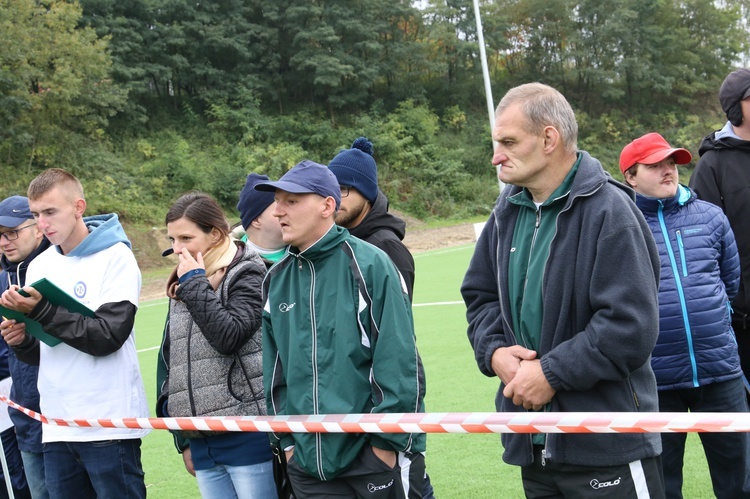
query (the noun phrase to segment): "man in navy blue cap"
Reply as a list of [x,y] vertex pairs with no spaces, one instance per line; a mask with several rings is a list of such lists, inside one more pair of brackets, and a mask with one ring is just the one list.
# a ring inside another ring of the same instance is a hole
[[[38,228],[29,209],[28,199],[23,196],[12,196],[0,202],[0,250],[3,254],[0,260],[0,293],[4,291],[11,285],[26,285],[26,270],[33,259],[49,247],[49,242]],[[44,466],[42,450],[41,423],[21,413],[15,409],[9,408],[10,417],[16,427],[3,431],[0,435],[7,460],[15,497],[29,497],[29,491],[34,498],[44,498],[48,496],[44,478]],[[13,380],[9,397],[15,402],[29,409],[40,412],[39,395],[37,388],[38,366],[33,366],[20,361],[4,340],[0,337],[0,377],[4,378],[10,375]]]
[[270,180],[268,176],[250,172],[247,176],[245,185],[240,193],[239,200],[237,207],[241,217],[242,225],[245,235],[242,240],[263,258],[268,267],[280,259],[285,254],[286,246],[283,240],[280,226],[278,220],[273,216],[274,202],[274,192],[254,190],[255,184]]
[[[335,224],[334,218],[341,201],[340,185],[334,174],[324,166],[307,160],[298,164],[276,182],[259,182],[255,190],[275,192],[274,216],[280,221],[284,241],[289,245],[287,253],[269,272],[264,282],[263,344],[264,384],[269,415],[290,415],[419,412],[423,410],[424,374],[416,346],[409,299],[395,266],[383,251],[350,235],[346,229]],[[424,472],[425,434],[330,434],[292,433],[275,435],[279,445],[286,453],[290,480],[296,496],[318,498],[331,497],[420,498]]]

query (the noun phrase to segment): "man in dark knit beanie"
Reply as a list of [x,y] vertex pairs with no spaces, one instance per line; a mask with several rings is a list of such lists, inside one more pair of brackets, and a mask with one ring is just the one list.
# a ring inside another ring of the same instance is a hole
[[354,141],[352,148],[343,150],[330,161],[328,167],[335,175],[341,188],[341,205],[335,217],[335,223],[349,230],[351,234],[374,245],[387,253],[403,277],[411,300],[413,296],[414,270],[413,257],[402,241],[405,235],[406,225],[404,221],[388,212],[388,199],[378,188],[377,166],[373,156],[373,145],[367,138],[361,137]]
[[[405,235],[406,224],[403,220],[388,212],[388,199],[378,187],[377,165],[373,157],[373,145],[366,137],[360,137],[354,141],[351,149],[344,149],[330,161],[328,167],[336,177],[341,189],[341,204],[335,216],[336,224],[345,228],[354,236],[376,246],[385,252],[394,263],[404,281],[410,300],[413,300],[414,262],[412,255],[402,241]],[[434,499],[434,493],[429,476],[425,473],[422,495],[424,499]]]
[[245,233],[241,240],[256,251],[266,262],[267,267],[279,260],[285,254],[286,246],[282,238],[281,227],[278,220],[272,215],[274,206],[274,193],[255,190],[256,184],[270,180],[268,176],[250,172],[247,176],[245,185],[240,193],[237,206]]

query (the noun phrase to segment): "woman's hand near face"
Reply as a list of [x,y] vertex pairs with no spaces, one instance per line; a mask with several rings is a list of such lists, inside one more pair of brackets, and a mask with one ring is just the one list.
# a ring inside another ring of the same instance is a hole
[[177,274],[178,278],[191,270],[200,269],[205,269],[202,253],[198,252],[195,259],[186,248],[182,248],[181,252],[178,254],[179,262],[177,269]]

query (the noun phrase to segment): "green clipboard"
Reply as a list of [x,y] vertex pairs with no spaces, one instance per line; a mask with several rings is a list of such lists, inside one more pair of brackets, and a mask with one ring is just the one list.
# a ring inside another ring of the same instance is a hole
[[[71,312],[79,313],[87,317],[93,317],[96,313],[65,292],[46,278],[43,278],[29,285],[34,288],[53,305],[61,306]],[[26,324],[26,332],[42,341],[51,347],[61,343],[60,339],[44,331],[42,325],[38,322],[29,318],[24,314],[20,312],[6,308],[0,305],[0,314],[8,319],[12,319]]]

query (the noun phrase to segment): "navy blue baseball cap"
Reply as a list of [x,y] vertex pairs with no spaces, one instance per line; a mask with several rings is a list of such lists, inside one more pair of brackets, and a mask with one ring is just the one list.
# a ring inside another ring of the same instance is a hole
[[314,193],[324,197],[333,197],[336,203],[336,209],[340,207],[341,199],[340,187],[336,176],[327,167],[309,160],[303,160],[282,176],[278,181],[260,182],[256,184],[254,188],[259,191],[274,191],[278,189],[295,194]]
[[11,228],[16,227],[28,220],[34,218],[30,211],[27,197],[15,195],[17,196],[12,196],[0,202],[0,226],[8,227]]
[[257,183],[271,180],[268,176],[250,172],[247,176],[245,185],[240,194],[237,208],[240,214],[243,227],[247,230],[252,222],[262,214],[270,205],[274,203],[274,193],[265,191],[264,192],[253,189]]

